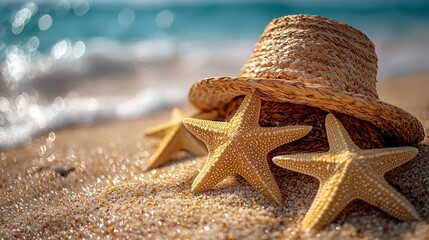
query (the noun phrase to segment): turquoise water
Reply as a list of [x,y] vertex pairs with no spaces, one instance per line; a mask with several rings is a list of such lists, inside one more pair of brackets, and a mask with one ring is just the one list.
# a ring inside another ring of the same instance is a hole
[[[53,1],[36,4],[27,4],[32,11],[32,16],[27,19],[21,31],[12,32],[15,16],[20,9],[24,9],[26,5],[17,0],[7,3],[0,3],[0,39],[3,43],[2,55],[4,59],[5,49],[12,44],[22,45],[35,35],[39,40],[38,52],[46,53],[60,40],[67,38],[73,41],[87,41],[96,37],[105,37],[121,43],[134,42],[150,39],[166,38],[182,41],[192,40],[213,41],[222,41],[238,38],[244,38],[257,39],[264,27],[271,19],[286,15],[304,13],[319,15],[339,20],[349,24],[376,38],[384,35],[392,36],[410,33],[417,28],[429,28],[429,1],[414,2],[404,1],[372,1],[367,4],[361,1],[327,1],[328,4],[306,4],[295,1],[250,1],[246,3],[242,1],[234,1],[230,3],[210,1],[173,1],[165,3],[146,3],[121,1],[105,3],[101,1],[90,2],[84,1]],[[40,18],[48,13],[53,23],[48,30],[42,31],[39,27]],[[162,11],[167,22],[162,25]],[[309,1],[318,3],[320,1]]]
[[186,104],[187,91],[195,80],[210,76],[237,75],[267,23],[274,18],[286,15],[304,13],[324,16],[347,23],[367,34],[375,43],[379,61],[379,78],[383,79],[399,74],[429,70],[429,1],[376,1],[364,0],[342,1],[338,0],[322,1],[313,0],[303,1],[206,1],[200,0],[160,1],[67,0],[53,1],[4,1],[0,2],[0,148],[13,146],[25,142],[31,142],[32,136],[73,124],[89,124],[104,120],[137,118],[154,111],[173,106]]

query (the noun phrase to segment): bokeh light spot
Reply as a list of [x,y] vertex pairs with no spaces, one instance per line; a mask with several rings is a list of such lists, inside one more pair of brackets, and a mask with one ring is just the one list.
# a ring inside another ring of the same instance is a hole
[[67,39],[60,41],[56,44],[53,47],[51,52],[54,58],[58,59],[68,56],[70,53],[70,41]]
[[38,25],[40,30],[45,31],[49,29],[52,25],[52,17],[48,14],[43,15],[40,19],[39,18]]
[[72,2],[73,6],[73,9],[76,16],[82,16],[86,14],[89,10],[90,7],[88,2],[86,0],[82,0],[80,1],[76,1]]
[[72,53],[74,57],[79,58],[85,53],[86,48],[85,44],[81,41],[79,41],[75,43],[73,48]]
[[167,29],[173,24],[174,20],[174,15],[171,11],[167,10],[160,11],[157,15],[155,20],[158,27],[162,29]]
[[29,41],[28,39],[26,46],[27,48],[30,52],[34,52],[39,46],[40,42],[38,37],[34,36],[30,38],[29,37]]
[[55,14],[58,16],[65,16],[69,13],[71,6],[69,1],[67,0],[61,0],[56,4],[55,9]]
[[4,98],[6,97],[0,96],[0,112],[5,112],[9,110],[9,103],[8,99]]
[[117,18],[117,20],[120,26],[123,27],[127,27],[131,25],[134,21],[135,17],[135,12],[129,9],[124,9],[122,10],[121,10]]
[[33,2],[28,2],[30,3],[26,3],[24,6],[24,8],[29,10],[31,13],[31,15],[33,15],[37,12],[38,8],[37,4],[36,4]]
[[23,18],[19,17],[17,18],[15,18],[14,22],[12,24],[12,29],[11,29],[13,34],[17,35],[21,33],[24,28],[24,26],[25,22]]

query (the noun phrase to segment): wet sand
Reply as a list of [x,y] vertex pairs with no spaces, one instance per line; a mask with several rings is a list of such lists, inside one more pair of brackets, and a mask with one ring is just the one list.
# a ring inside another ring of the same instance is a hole
[[[277,167],[273,165],[272,169],[282,192],[284,201],[282,206],[269,201],[240,177],[230,177],[213,189],[205,193],[195,194],[189,191],[192,181],[204,163],[205,157],[196,158],[183,153],[177,154],[175,162],[155,170],[145,172],[144,167],[150,155],[157,146],[158,139],[143,138],[143,130],[169,119],[169,112],[165,111],[140,120],[104,123],[95,126],[68,128],[38,137],[31,145],[3,151],[0,156],[0,238],[90,238],[99,237],[161,239],[171,238],[224,239],[331,239],[335,238],[348,239],[427,239],[429,232],[429,138],[418,145],[419,153],[415,159],[385,174],[387,181],[413,204],[422,217],[422,221],[404,222],[397,220],[380,210],[361,201],[354,201],[329,225],[320,231],[307,233],[299,230],[300,224],[317,191],[318,183],[314,178]],[[395,80],[380,83],[378,87],[380,98],[405,109],[416,115],[429,132],[429,73],[402,77]]]

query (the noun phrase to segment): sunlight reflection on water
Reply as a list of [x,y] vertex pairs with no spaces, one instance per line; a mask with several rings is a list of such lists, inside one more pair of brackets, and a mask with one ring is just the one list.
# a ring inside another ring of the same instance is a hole
[[[21,5],[13,1],[0,10],[4,21],[0,21],[0,148],[30,140],[34,135],[70,124],[87,124],[106,119],[122,119],[138,117],[164,107],[184,103],[189,86],[196,80],[210,76],[237,75],[267,22],[277,16],[295,13],[285,4],[254,2],[247,4],[178,5],[137,3],[133,4],[117,3],[110,5],[103,2],[83,0],[61,0],[57,1],[31,1]],[[333,8],[320,9],[297,6],[295,12],[312,12],[350,23],[368,34],[376,42],[380,71],[382,76],[410,70],[428,69],[429,49],[426,44],[429,37],[427,17],[419,15],[422,10],[409,8],[410,12],[388,13],[379,12],[380,16],[372,17],[372,10],[360,9],[363,13],[341,6],[329,5]],[[405,32],[395,32],[401,25]],[[396,16],[390,23],[389,16]],[[241,18],[236,18],[239,10]]]

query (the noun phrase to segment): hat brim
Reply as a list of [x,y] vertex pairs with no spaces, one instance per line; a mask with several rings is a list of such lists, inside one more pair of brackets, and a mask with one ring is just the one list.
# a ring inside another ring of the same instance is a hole
[[235,97],[247,94],[254,89],[259,91],[261,99],[265,101],[290,102],[290,103],[307,105],[320,108],[325,111],[330,112],[334,111],[346,114],[372,123],[384,131],[394,136],[399,143],[404,144],[410,144],[417,143],[423,140],[425,135],[422,125],[414,116],[400,108],[377,99],[360,94],[338,91],[315,84],[304,83],[300,81],[271,79],[259,79],[243,77],[212,77],[197,81],[191,88],[189,94],[189,101],[198,108],[205,111],[216,109],[223,106]]

